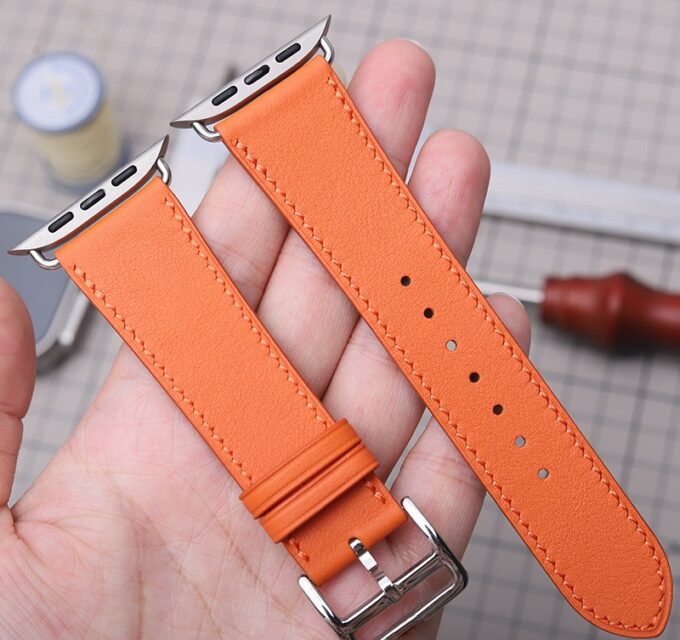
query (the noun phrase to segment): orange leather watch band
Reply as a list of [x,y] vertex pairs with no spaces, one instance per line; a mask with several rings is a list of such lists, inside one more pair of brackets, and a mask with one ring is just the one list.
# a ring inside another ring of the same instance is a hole
[[[433,227],[381,149],[327,62],[319,56],[215,126],[225,142],[323,263],[364,317],[568,602],[588,621],[610,632],[637,637],[657,636],[667,623],[671,606],[672,585],[668,562],[657,539]],[[452,339],[456,350],[446,349]]]
[[285,539],[285,547],[314,582],[321,584],[357,558],[347,543],[355,536],[369,546],[386,537],[407,518],[378,478],[371,474],[377,465],[346,421],[336,425],[325,409],[297,374],[234,286],[171,191],[156,177],[127,201],[55,252],[62,266],[153,374],[244,490],[243,497],[275,541]]

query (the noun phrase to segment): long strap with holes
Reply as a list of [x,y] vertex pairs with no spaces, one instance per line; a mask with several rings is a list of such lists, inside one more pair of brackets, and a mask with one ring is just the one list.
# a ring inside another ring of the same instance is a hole
[[[55,252],[65,270],[132,349],[191,422],[242,489],[241,500],[274,541],[282,543],[314,583],[321,584],[357,558],[347,542],[357,536],[367,547],[384,538],[407,519],[403,511],[373,472],[378,465],[347,421],[334,422],[319,400],[304,383],[246,303],[169,188],[156,177],[116,209]],[[158,441],[146,444],[167,452],[170,425],[167,429],[156,429]],[[227,478],[214,472],[214,482],[222,484]]]
[[319,258],[363,316],[550,577],[576,611],[597,626],[621,635],[643,637],[658,635],[669,617],[672,585],[668,562],[657,539],[436,231],[393,168],[327,62],[318,57],[216,126],[225,143]]

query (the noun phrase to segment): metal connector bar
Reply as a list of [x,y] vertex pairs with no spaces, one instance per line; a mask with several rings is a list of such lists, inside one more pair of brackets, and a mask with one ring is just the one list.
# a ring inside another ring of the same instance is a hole
[[225,118],[292,73],[315,55],[320,48],[327,62],[332,62],[333,48],[325,36],[330,25],[331,16],[327,16],[236,78],[171,122],[171,126],[181,128],[192,128],[204,139],[212,142],[220,139],[220,135],[208,126]]
[[169,185],[171,178],[171,172],[163,157],[167,149],[169,137],[166,135],[124,167],[109,176],[87,195],[72,203],[25,240],[8,252],[13,255],[30,255],[43,269],[56,269],[60,267],[59,261],[55,258],[46,257],[44,252],[56,248],[82,231],[101,217],[115,208],[123,201],[142,187],[155,171],[159,171],[162,181]]

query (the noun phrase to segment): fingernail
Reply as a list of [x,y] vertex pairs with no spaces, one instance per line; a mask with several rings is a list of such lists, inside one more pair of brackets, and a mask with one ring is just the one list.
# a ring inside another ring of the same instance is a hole
[[498,291],[491,294],[492,295],[497,296],[499,295],[504,296],[513,300],[519,304],[522,308],[525,308],[523,303],[521,300],[514,296],[504,291]]
[[425,50],[425,47],[418,41],[414,39],[408,38],[403,38],[404,41],[410,42],[415,45],[424,50]]

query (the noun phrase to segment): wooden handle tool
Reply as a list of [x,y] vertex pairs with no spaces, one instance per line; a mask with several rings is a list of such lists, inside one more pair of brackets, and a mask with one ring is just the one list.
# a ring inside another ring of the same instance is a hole
[[572,277],[568,278],[548,277],[541,290],[509,286],[487,282],[477,282],[485,294],[495,291],[505,291],[526,303],[539,305],[543,321],[585,338],[589,341],[607,349],[626,347],[644,348],[650,346],[668,346],[680,349],[680,295],[656,290],[641,283],[626,273],[617,273],[602,277]]

